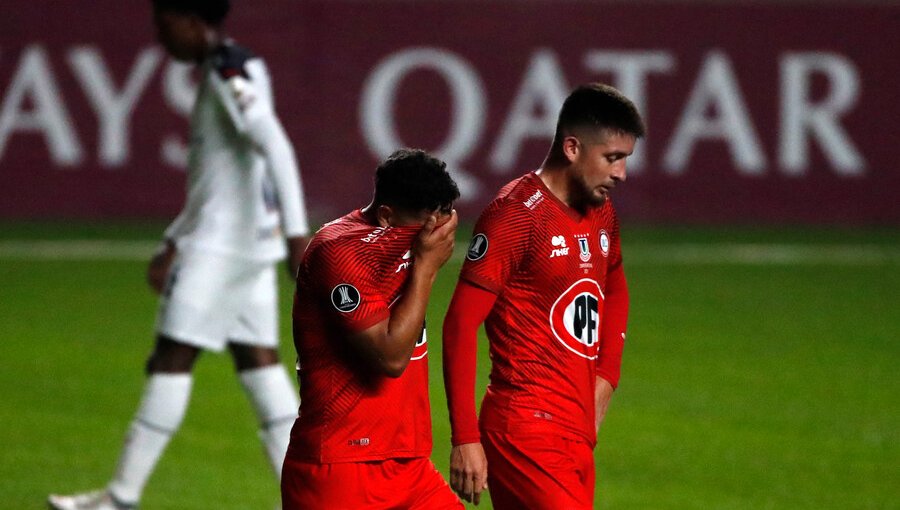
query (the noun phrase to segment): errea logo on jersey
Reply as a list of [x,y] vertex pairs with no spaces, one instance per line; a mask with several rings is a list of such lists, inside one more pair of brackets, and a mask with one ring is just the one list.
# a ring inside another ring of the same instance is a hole
[[600,286],[595,280],[585,278],[576,282],[560,295],[552,307],[550,313],[550,322],[551,330],[557,340],[568,350],[581,357],[589,359],[596,359],[599,341],[600,311],[600,303],[604,298]]
[[334,307],[339,311],[343,313],[348,313],[354,311],[359,305],[361,301],[360,294],[356,288],[349,284],[343,283],[336,286],[331,293],[331,299]]
[[565,237],[561,235],[551,237],[551,243],[554,248],[552,249],[550,257],[552,258],[569,255],[569,248],[566,244]]

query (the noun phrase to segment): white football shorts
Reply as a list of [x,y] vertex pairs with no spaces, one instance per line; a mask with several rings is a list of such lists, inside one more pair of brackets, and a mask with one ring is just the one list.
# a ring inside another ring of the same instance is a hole
[[172,264],[160,302],[156,322],[156,332],[173,340],[211,351],[222,351],[229,342],[275,348],[278,344],[278,313],[276,265],[270,262],[257,262],[209,253],[186,251],[177,254]]

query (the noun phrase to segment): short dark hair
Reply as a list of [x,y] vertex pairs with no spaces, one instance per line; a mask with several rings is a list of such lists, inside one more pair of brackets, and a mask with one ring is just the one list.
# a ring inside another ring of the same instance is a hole
[[563,138],[584,130],[596,131],[609,130],[613,132],[629,134],[639,139],[645,135],[645,127],[641,116],[633,102],[612,86],[601,83],[591,83],[577,87],[566,99],[559,114],[554,142],[554,146],[561,144]]
[[186,14],[196,15],[208,24],[218,26],[224,21],[230,9],[230,0],[151,0],[155,10],[160,11],[171,11]]
[[386,205],[400,208],[409,212],[432,211],[438,209],[449,211],[453,202],[460,196],[457,185],[446,170],[446,163],[419,149],[401,149],[396,151],[376,168],[375,179],[374,204],[379,205]]

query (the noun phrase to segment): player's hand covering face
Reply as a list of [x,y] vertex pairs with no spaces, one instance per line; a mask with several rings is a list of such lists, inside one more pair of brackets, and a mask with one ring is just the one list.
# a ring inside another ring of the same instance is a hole
[[414,243],[412,251],[416,264],[435,271],[445,263],[452,254],[455,240],[455,234],[458,222],[457,212],[452,210],[448,213],[436,212],[429,215],[425,221]]

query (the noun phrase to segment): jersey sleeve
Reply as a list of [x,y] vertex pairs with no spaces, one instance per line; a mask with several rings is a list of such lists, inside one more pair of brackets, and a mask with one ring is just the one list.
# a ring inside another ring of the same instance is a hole
[[451,429],[451,441],[454,446],[462,444],[480,442],[480,436],[476,411],[475,392],[477,365],[477,333],[479,327],[489,314],[497,297],[494,293],[469,284],[465,281],[460,281],[456,288],[443,323],[443,371]]
[[618,219],[613,212],[611,236],[610,262],[607,269],[604,307],[603,316],[600,332],[600,342],[597,360],[597,375],[608,381],[614,388],[618,387],[620,376],[621,363],[624,346],[629,307],[629,295],[622,262],[622,258]]
[[253,143],[266,159],[268,173],[276,188],[284,232],[287,237],[304,236],[310,234],[302,182],[294,149],[274,109],[269,73],[262,59],[253,56],[245,50],[230,45],[220,50],[215,62],[216,68],[211,79],[217,94],[235,129]]
[[611,203],[609,206],[611,210],[611,230],[610,235],[611,241],[610,254],[610,258],[607,270],[610,273],[622,265],[623,260],[622,256],[620,234],[620,227],[618,217]]
[[461,273],[461,279],[496,294],[501,291],[513,273],[520,267],[530,243],[532,215],[530,211],[519,202],[499,198],[484,211],[476,224]]
[[326,313],[328,319],[346,332],[357,332],[362,331],[390,317],[389,302],[377,284],[374,270],[366,266],[359,256],[358,249],[348,245],[325,244],[316,251],[309,263],[318,269],[315,275],[316,282],[313,287],[316,294],[315,299],[326,304],[322,308]]

